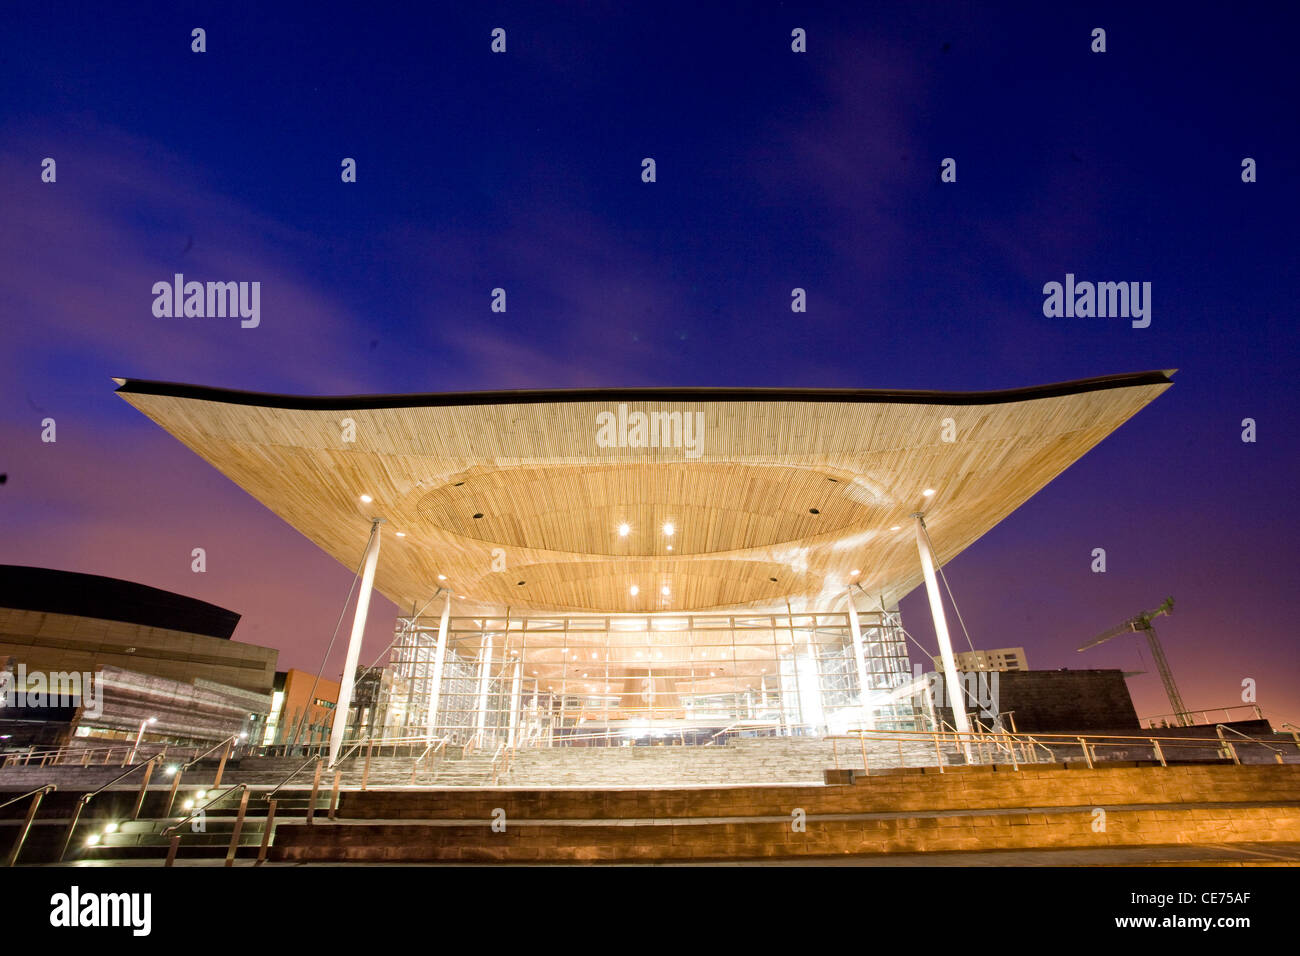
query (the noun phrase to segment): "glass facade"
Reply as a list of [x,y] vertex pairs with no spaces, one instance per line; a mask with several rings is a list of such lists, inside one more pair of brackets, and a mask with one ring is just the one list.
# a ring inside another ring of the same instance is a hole
[[437,706],[432,735],[485,748],[503,744],[609,746],[652,743],[709,744],[725,732],[782,735],[818,735],[867,726],[902,728],[916,726],[911,696],[900,693],[913,679],[897,613],[859,612],[865,684],[861,679],[847,611],[790,614],[590,615],[451,617],[436,701],[434,693],[439,617],[400,618],[379,710],[385,740],[428,735],[430,707]]

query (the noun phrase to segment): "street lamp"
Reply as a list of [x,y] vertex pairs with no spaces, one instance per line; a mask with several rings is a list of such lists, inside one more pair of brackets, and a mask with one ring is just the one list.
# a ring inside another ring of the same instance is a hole
[[156,717],[150,717],[141,722],[137,736],[127,760],[127,763],[133,763],[146,726],[156,723]]

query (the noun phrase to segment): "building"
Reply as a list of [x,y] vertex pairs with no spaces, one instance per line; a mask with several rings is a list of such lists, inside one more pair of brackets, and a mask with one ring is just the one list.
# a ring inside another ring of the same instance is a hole
[[[1027,657],[1022,647],[981,650],[954,653],[957,669],[962,672],[995,671],[1028,670]],[[933,657],[936,667],[942,668],[942,660],[938,657]]]
[[806,735],[857,727],[909,726],[922,718],[897,602],[926,582],[946,678],[959,681],[933,568],[956,556],[1172,384],[1169,373],[1154,371],[997,392],[970,393],[825,389],[604,389],[312,398],[120,379],[117,393],[348,567],[366,560],[330,746],[337,753],[351,714],[360,640],[373,586],[408,612],[399,620],[377,725],[388,739],[449,739],[486,749],[503,745],[708,744],[722,731]]
[[[143,743],[192,745],[218,741],[236,732],[259,736],[269,708],[278,651],[232,640],[239,614],[183,595],[113,578],[50,569],[0,565],[0,661],[5,663],[6,700],[0,719],[8,748],[23,744],[52,746],[70,741],[134,740],[144,724]],[[48,721],[27,719],[49,707]]]
[[298,669],[276,672],[271,710],[263,739],[263,744],[279,746],[296,742],[300,746],[317,745],[328,739],[329,732],[339,695],[340,683]]

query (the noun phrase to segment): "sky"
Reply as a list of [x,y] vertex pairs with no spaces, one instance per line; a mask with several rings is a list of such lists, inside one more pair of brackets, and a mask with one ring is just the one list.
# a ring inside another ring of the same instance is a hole
[[[698,386],[998,389],[1153,369],[1178,369],[1173,387],[945,568],[976,647],[1024,646],[1033,667],[1115,667],[1146,672],[1129,680],[1139,715],[1169,711],[1147,650],[1131,635],[1078,655],[1078,644],[1172,595],[1176,611],[1157,626],[1186,704],[1194,709],[1241,704],[1245,680],[1272,721],[1300,723],[1295,478],[1300,401],[1295,392],[1298,178],[1295,5],[1150,5],[896,3],[884,5],[536,3],[350,5],[66,4],[9,5],[0,62],[0,562],[106,574],[192,595],[243,614],[235,638],[281,649],[280,664],[316,671],[354,575],[113,394],[113,376],[317,395],[607,386]],[[155,317],[151,287],[179,272],[192,279],[261,282],[261,321]],[[1079,280],[1151,282],[1151,323],[1043,315],[1045,283]],[[381,597],[373,604],[362,663],[385,648],[397,609]],[[923,590],[902,601],[904,623],[922,645],[935,647]],[[495,287],[507,288],[507,312],[489,309]],[[793,287],[806,289],[807,312],[791,312]],[[342,158],[356,159],[356,183],[341,181]],[[192,548],[206,549],[207,571],[191,571]],[[1097,547],[1107,550],[1107,573],[1090,570]],[[492,53],[492,29],[505,29],[506,52]],[[643,158],[656,160],[656,182],[642,182]],[[940,181],[945,158],[955,159],[956,182]],[[791,50],[794,29],[806,30],[806,53]],[[1242,159],[1254,159],[1256,182],[1242,182]],[[205,29],[206,51],[192,51],[192,29]],[[1094,28],[1105,29],[1106,52],[1092,52]],[[44,159],[55,159],[55,182],[42,182]],[[326,674],[342,668],[341,639]]]

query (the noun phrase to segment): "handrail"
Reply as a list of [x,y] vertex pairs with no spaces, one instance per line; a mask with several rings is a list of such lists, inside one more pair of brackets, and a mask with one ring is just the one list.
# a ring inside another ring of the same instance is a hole
[[165,758],[165,750],[141,763],[135,764],[94,791],[82,794],[79,798],[65,833],[64,840],[58,858],[61,863],[66,856],[81,815],[86,807],[96,796],[141,768],[148,768],[136,801],[133,819],[138,817],[148,783],[152,775],[155,763]]
[[0,806],[3,807],[30,796],[33,798],[17,837],[5,860],[5,867],[11,867],[15,865],[43,799],[46,794],[57,790],[57,784],[46,784],[18,797],[13,798]]
[[40,793],[44,794],[50,792],[57,790],[57,784],[47,784],[40,787],[36,788],[28,792],[12,798],[0,804],[0,809],[22,800]]
[[83,767],[94,756],[102,754],[106,756],[101,765],[107,765],[112,759],[112,755],[118,751],[129,754],[131,747],[125,744],[97,748],[91,747],[76,747],[70,746],[43,750],[27,749],[16,749],[0,751],[0,767],[27,766],[36,760],[40,766],[70,766],[70,763],[59,763],[66,757],[75,756],[83,761]]
[[247,809],[249,795],[248,784],[242,783],[233,785],[223,792],[217,795],[202,807],[195,809],[185,818],[162,831],[161,836],[170,837],[170,844],[164,866],[169,867],[173,865],[180,846],[181,836],[177,831],[182,825],[193,820],[195,816],[202,814],[222,799],[237,791],[242,793],[236,817],[232,828],[230,841],[225,859],[225,866],[232,866],[237,852]]
[[231,785],[224,791],[214,797],[201,807],[195,809],[186,817],[161,831],[160,836],[169,836],[182,825],[191,821],[196,816],[205,812],[216,803],[232,793],[248,789],[248,784],[244,783]]
[[[1221,739],[1216,737],[1158,736],[1150,734],[1131,735],[1113,734],[1097,734],[1084,732],[1087,739],[1097,741],[1113,740],[1122,741],[1140,741],[1148,743],[1153,739],[1167,740],[1178,743],[1218,743]],[[1077,742],[1080,734],[1055,734],[1037,733],[1034,737],[1044,739],[1059,739],[1063,741]],[[929,736],[939,732],[935,731],[900,731],[889,731],[896,735]],[[828,736],[846,736],[860,734],[881,733],[876,731],[855,729],[846,731],[842,734]],[[961,736],[954,731],[944,731],[943,736]],[[1006,736],[1025,736],[1024,734],[1014,735],[1007,733]],[[971,737],[978,736],[972,732]]]
[[451,739],[450,735],[445,735],[434,742],[430,742],[422,753],[412,762],[411,775],[411,783],[414,784],[415,779],[419,766],[431,753],[436,754],[443,750]]
[[1236,735],[1241,737],[1248,742],[1257,744],[1266,748],[1279,755],[1283,754],[1281,750],[1234,729],[1223,724],[1216,724],[1215,726],[1217,731],[1221,732],[1225,730]]
[[313,754],[287,776],[269,792],[263,795],[263,799],[269,801],[294,777],[309,765],[309,764],[323,760],[323,756],[319,754]]
[[1260,705],[1243,703],[1221,707],[1204,708],[1193,710],[1189,709],[1181,713],[1166,713],[1139,717],[1139,723],[1146,724],[1149,729],[1160,729],[1149,723],[1158,720],[1170,718],[1180,719],[1199,715],[1204,719],[1203,723],[1208,723],[1208,715],[1213,712],[1224,714],[1226,719],[1231,711],[1248,709],[1253,712],[1256,720],[1263,719],[1263,713]]
[[233,750],[233,742],[241,738],[246,736],[246,733],[233,734],[223,739],[207,750],[181,765],[179,769],[183,771],[188,769],[221,747],[231,743]]
[[503,741],[497,748],[492,757],[489,767],[489,771],[492,775],[494,784],[496,783],[497,777],[497,764],[503,752],[506,748],[506,745]]
[[[966,747],[970,763],[969,749],[990,745],[1010,750],[1013,765],[1018,765],[1013,747],[1015,743],[1043,750],[1054,763],[1057,759],[1055,753],[1044,740],[1081,749],[1090,769],[1094,766],[1096,747],[1130,747],[1137,743],[1151,748],[1163,767],[1168,765],[1161,741],[1172,750],[1180,746],[1214,744],[1222,750],[1225,746],[1234,763],[1240,763],[1231,744],[1221,733],[1215,738],[1171,736],[1101,734],[1097,735],[1043,734],[1038,735],[976,732],[961,733],[953,730],[917,731],[899,731],[851,730],[839,735],[826,735],[829,740],[857,740],[863,743],[869,739],[899,742],[900,750],[903,742],[932,741],[936,749],[936,758],[942,768],[944,759],[938,749],[941,740],[950,738],[953,745]],[[1274,753],[1279,763],[1284,762],[1283,752],[1232,728],[1224,728],[1251,742],[1259,743]],[[839,751],[835,748],[836,769],[839,769]],[[985,756],[982,750],[975,757],[976,761]],[[949,726],[945,720],[938,723],[945,728]],[[864,749],[863,758],[865,768],[866,754]]]
[[[310,756],[270,791],[263,795],[263,799],[268,801],[292,779],[310,764],[322,760],[325,755],[317,753]],[[360,738],[336,760],[334,766],[338,765],[363,744],[368,742],[370,737]]]
[[136,771],[156,762],[164,756],[162,754],[158,754],[143,762],[134,764],[126,770],[115,777],[94,791],[84,794],[79,798],[83,803],[87,803],[105,790]]
[[[757,730],[779,728],[783,726],[800,727],[813,726],[809,724],[789,724],[778,721],[762,722],[747,724],[743,721],[734,721],[719,731],[711,735],[711,739],[715,739],[734,730]],[[623,732],[614,732],[622,735]]]

